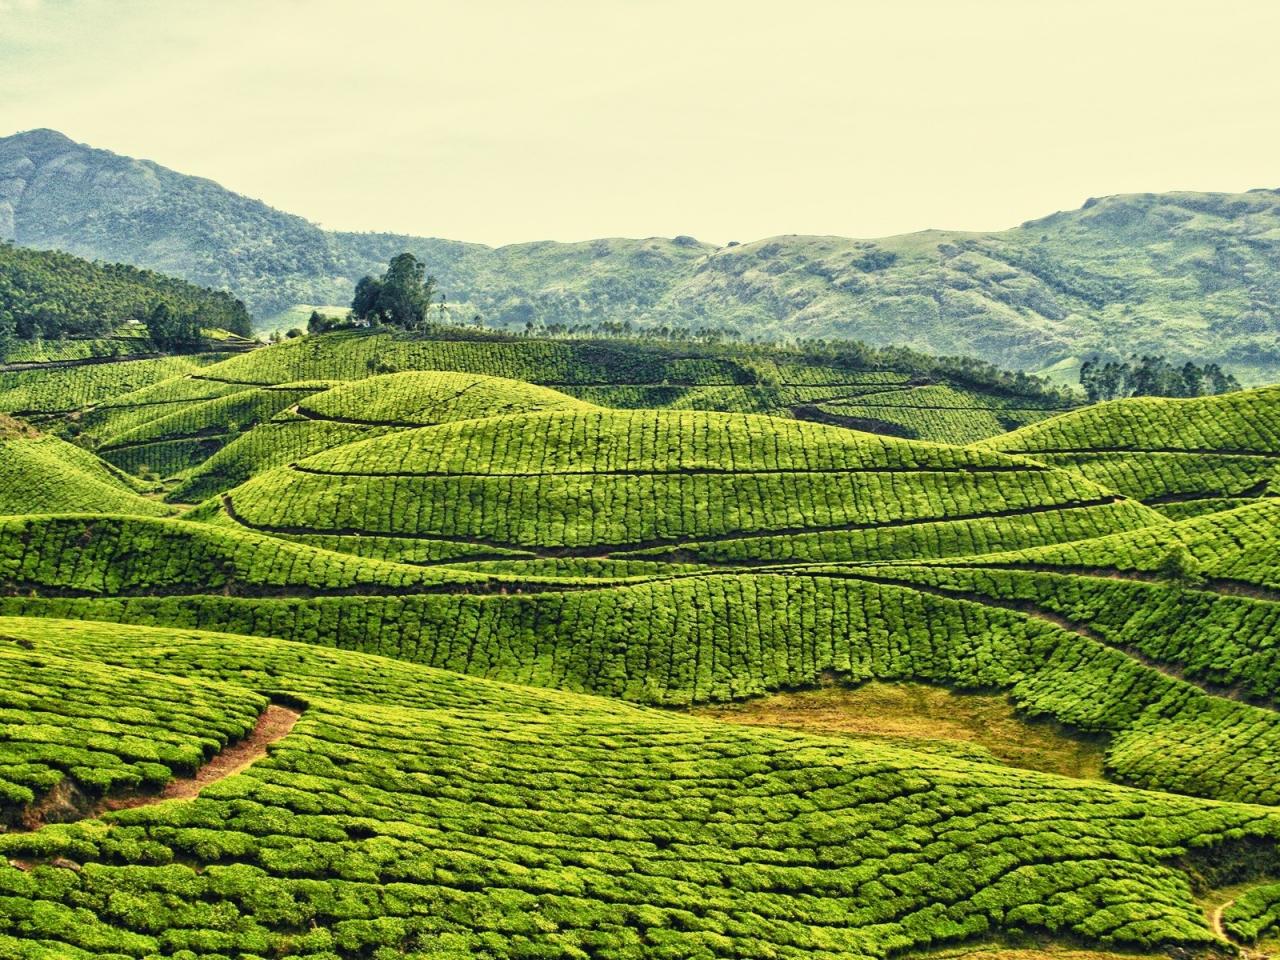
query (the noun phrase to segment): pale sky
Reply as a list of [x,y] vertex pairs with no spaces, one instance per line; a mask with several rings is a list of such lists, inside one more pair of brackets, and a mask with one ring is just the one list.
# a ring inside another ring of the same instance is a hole
[[395,231],[498,244],[525,240],[690,234],[716,243],[797,232],[872,237],[928,228],[999,229],[1111,193],[1181,189],[1236,191],[1280,185],[1280,4],[1269,0],[883,0],[460,0],[454,3],[374,0],[0,0],[0,134],[50,126],[77,140],[206,177],[328,227]]

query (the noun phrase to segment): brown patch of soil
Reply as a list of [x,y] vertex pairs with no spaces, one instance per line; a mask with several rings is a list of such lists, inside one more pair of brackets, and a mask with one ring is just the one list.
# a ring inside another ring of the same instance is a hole
[[143,806],[169,799],[190,799],[196,797],[206,786],[241,772],[266,755],[268,747],[288,734],[301,715],[301,711],[285,706],[271,703],[260,717],[252,732],[245,738],[225,748],[198,769],[193,776],[173,779],[159,793],[107,799],[99,806],[99,812]]

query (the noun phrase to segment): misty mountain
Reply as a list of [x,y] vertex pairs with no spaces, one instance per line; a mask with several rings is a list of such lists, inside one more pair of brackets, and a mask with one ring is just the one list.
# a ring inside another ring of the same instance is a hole
[[974,354],[1003,365],[1037,369],[1096,350],[1119,355],[1140,351],[1221,362],[1254,379],[1280,373],[1280,192],[1262,189],[1244,194],[1182,193],[1128,195],[1091,200],[1082,207],[994,233],[930,231],[877,240],[789,235],[718,248],[687,237],[527,243],[501,247],[389,234],[332,232],[201,179],[74,142],[53,131],[39,130],[0,139],[0,239],[111,261],[125,261],[232,291],[262,317],[296,303],[343,303],[356,280],[406,249],[425,259],[455,310],[503,325],[631,320],[638,323],[736,327],[743,335],[775,338],[852,337],[876,344],[899,343],[933,353]]

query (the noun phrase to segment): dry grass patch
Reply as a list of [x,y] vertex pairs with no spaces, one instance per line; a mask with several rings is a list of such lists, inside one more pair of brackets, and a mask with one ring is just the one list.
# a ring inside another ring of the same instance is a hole
[[871,682],[853,689],[833,684],[814,690],[781,693],[738,703],[694,708],[694,714],[737,723],[798,729],[813,733],[864,738],[885,738],[923,746],[938,745],[981,748],[968,753],[985,753],[1007,765],[1085,779],[1102,779],[1105,742],[1081,735],[1053,722],[1027,719],[1017,715],[1010,701],[1002,695],[964,693],[920,683]]

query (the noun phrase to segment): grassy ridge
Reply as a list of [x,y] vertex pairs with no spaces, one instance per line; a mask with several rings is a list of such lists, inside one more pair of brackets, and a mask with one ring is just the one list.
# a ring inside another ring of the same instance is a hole
[[398,433],[336,448],[252,479],[226,496],[235,517],[249,527],[292,533],[394,535],[467,540],[499,547],[534,548],[642,547],[701,538],[940,520],[951,517],[1108,504],[1114,497],[1070,473],[1045,470],[998,455],[943,446],[918,445],[827,427],[732,414],[594,411],[490,418]]
[[1242,505],[1271,492],[1280,463],[1280,387],[1269,387],[1213,397],[1187,399],[1135,398],[1102,403],[1068,413],[980,443],[980,447],[1025,455],[1047,464],[1072,469],[1105,486],[1183,518],[1210,509]]
[[28,416],[54,417],[78,412],[126,393],[196,371],[201,367],[220,360],[222,356],[216,355],[180,356],[89,364],[77,366],[0,371],[0,411]]
[[421,426],[503,415],[561,409],[590,409],[591,405],[553,390],[503,378],[432,371],[414,371],[374,377],[341,385],[311,398],[305,405],[304,415],[321,419],[333,419],[375,425]]
[[256,534],[178,520],[95,515],[0,518],[0,580],[10,588],[53,594],[104,596],[136,594],[316,594],[350,592],[424,592],[447,583],[458,585],[479,582],[484,578],[455,571],[437,571],[361,558]]

